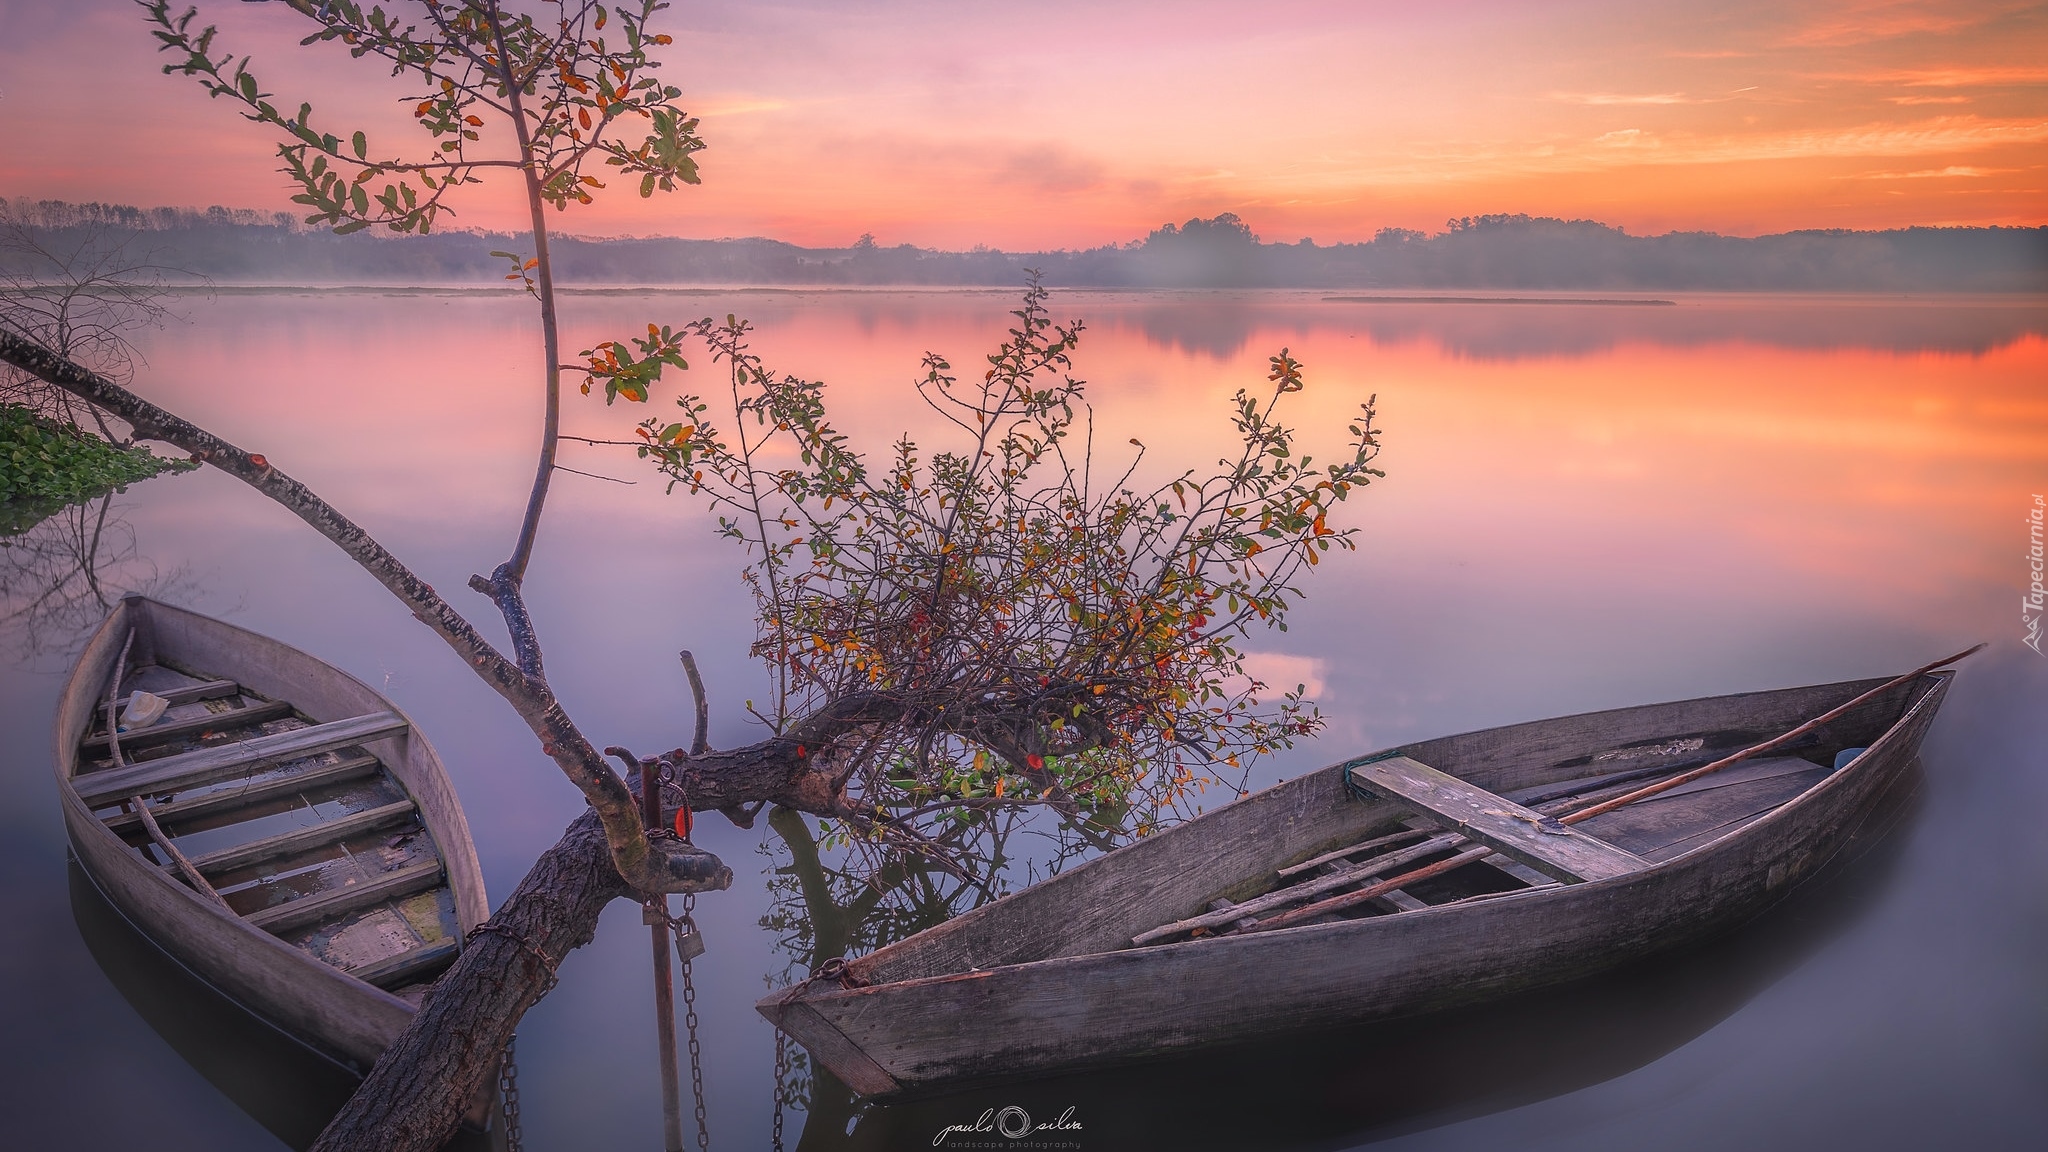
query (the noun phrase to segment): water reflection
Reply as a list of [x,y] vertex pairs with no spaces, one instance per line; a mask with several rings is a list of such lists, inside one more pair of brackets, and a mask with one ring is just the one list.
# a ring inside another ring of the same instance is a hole
[[[760,920],[786,964],[770,981],[779,987],[801,979],[835,958],[860,956],[936,925],[1087,855],[1089,846],[1062,827],[1042,830],[1053,814],[1010,808],[967,810],[955,849],[943,856],[861,851],[860,846],[822,841],[812,824],[794,810],[775,808],[766,820],[779,845],[766,849],[776,861],[769,874],[770,908]],[[779,1106],[804,1114],[802,1148],[836,1146],[816,1141],[842,1138],[863,1103],[829,1071],[813,1067],[801,1046],[778,1036],[775,1095]],[[1013,855],[1013,843],[1026,836],[1045,845],[1040,856]]]
[[189,568],[182,564],[164,572],[139,551],[133,526],[115,504],[114,492],[95,499],[51,510],[19,533],[0,537],[0,627],[25,662],[47,654],[68,652],[105,617],[120,597],[133,593],[173,598],[192,583]]
[[[1517,1008],[1471,1042],[1514,1047],[1513,1069],[1415,1064],[1426,1038],[1332,1037],[1289,1064],[1289,1048],[1016,1088],[1035,1118],[1081,1101],[1091,1148],[1228,1141],[1199,1131],[1215,1123],[1246,1148],[1372,1138],[1441,1118],[1351,1103],[1354,1094],[1420,1098],[1418,1079],[1510,1075],[1513,1085],[1455,1083],[1464,1113],[1649,1064],[1598,1088],[1517,1113],[1416,1134],[1428,1146],[1756,1146],[1759,1132],[1863,1132],[1859,1147],[1930,1147],[1915,1119],[1990,1146],[2033,1146],[2048,1124],[2041,1100],[2041,874],[2047,664],[2016,642],[2023,504],[2048,481],[2048,347],[2041,300],[1704,300],[1662,309],[1439,309],[1329,304],[1295,293],[1060,293],[1053,311],[1089,322],[1076,371],[1095,382],[1101,443],[1142,436],[1166,468],[1212,460],[1226,402],[1285,343],[1311,367],[1310,434],[1377,390],[1389,427],[1389,480],[1355,509],[1372,541],[1357,563],[1320,571],[1292,633],[1255,646],[1319,688],[1331,733],[1273,768],[1293,775],[1357,750],[1571,712],[1897,671],[1981,637],[2003,648],[1963,671],[1927,746],[1930,801],[1913,868],[1870,882],[1882,906],[1833,947],[1793,946],[1842,892],[1834,888],[1719,947],[1785,958],[1765,967],[1682,961],[1584,993],[1577,1016]],[[147,394],[282,462],[448,588],[497,558],[532,474],[531,321],[522,298],[238,297],[151,339]],[[61,584],[39,634],[7,622],[0,646],[55,655],[106,598],[191,564],[206,576],[178,595],[389,688],[449,760],[494,891],[505,895],[582,804],[485,689],[329,544],[236,482],[205,471],[116,498],[96,546],[97,516],[47,526],[46,555],[72,583],[10,577],[7,612]],[[0,718],[25,737],[0,746],[11,805],[0,805],[1,975],[0,1030],[12,1039],[0,1100],[12,1136],[54,1146],[252,1147],[267,1137],[189,1074],[92,970],[65,905],[63,838],[43,737],[59,683],[51,660],[0,662]],[[678,645],[703,658],[721,747],[754,739],[741,704],[756,688],[750,600],[697,508],[645,482],[630,488],[565,476],[537,555],[531,595],[579,721],[629,746],[678,743]],[[766,838],[769,865],[697,907],[712,947],[697,971],[713,1140],[728,1149],[770,1146],[773,1033],[752,1009],[764,979],[801,976],[821,957],[927,924],[939,904],[980,899],[942,870],[864,898],[865,873],[831,879],[818,917],[773,824],[746,832],[709,819],[699,835],[737,867]],[[779,369],[830,380],[850,430],[882,443],[920,419],[907,383],[926,348],[969,365],[1001,335],[1013,292],[573,296],[565,305],[569,348],[659,320],[736,311],[760,321],[761,347]],[[529,1147],[648,1147],[660,1134],[644,928],[622,903],[520,1030]],[[784,1110],[792,1147],[920,1147],[987,1094],[868,1109],[796,1065],[801,1108]],[[611,436],[638,414],[588,404],[565,413],[572,432]],[[158,566],[111,564],[124,505]],[[1576,1071],[1545,1083],[1543,1034],[1570,1040]],[[570,464],[633,478],[633,466],[582,448]],[[104,1107],[107,1068],[148,1111]],[[620,594],[593,594],[589,563],[600,555]],[[91,581],[65,555],[97,555]]]
[[[251,1014],[185,968],[135,928],[107,899],[75,859],[67,859],[71,909],[78,931],[95,962],[124,999],[190,1065],[259,1124],[293,1149],[307,1149],[361,1081],[358,1076]],[[447,1152],[482,1152],[492,1146],[482,1134],[466,1129],[444,1146]]]
[[1575,304],[1378,302],[1353,294],[1341,297],[1219,292],[1151,295],[1129,301],[1091,300],[1091,315],[1137,332],[1154,348],[1222,360],[1243,353],[1269,330],[1289,331],[1297,338],[1334,333],[1365,336],[1378,346],[1425,343],[1461,359],[1512,362],[1599,354],[1630,343],[1682,351],[1721,344],[1744,344],[1790,351],[1823,352],[1851,349],[1978,356],[2048,333],[2048,309],[2035,297],[1904,298],[1900,299],[1787,297],[1787,307],[1760,307],[1757,297],[1677,296],[1674,307],[1621,307]]

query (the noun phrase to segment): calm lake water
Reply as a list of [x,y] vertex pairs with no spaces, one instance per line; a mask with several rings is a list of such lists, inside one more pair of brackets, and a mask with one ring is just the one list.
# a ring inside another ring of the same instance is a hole
[[[1675,297],[1673,307],[1333,303],[1315,293],[1061,293],[1052,310],[1087,322],[1076,371],[1094,383],[1099,444],[1147,443],[1149,468],[1199,466],[1224,448],[1228,395],[1263,383],[1266,357],[1287,346],[1311,371],[1295,417],[1327,452],[1359,399],[1378,393],[1388,477],[1350,505],[1363,547],[1316,573],[1292,631],[1253,640],[1269,680],[1307,683],[1331,719],[1327,735],[1262,769],[1262,783],[1377,747],[1504,723],[1652,701],[1893,673],[1982,638],[1992,647],[1965,664],[1924,749],[1922,789],[1893,836],[1855,865],[1714,947],[1506,1008],[1406,1027],[861,1111],[825,1084],[785,1119],[790,1148],[928,1148],[940,1130],[1011,1102],[1046,1120],[1072,1107],[1085,1148],[2039,1148],[2048,1127],[2048,661],[2022,645],[2028,510],[2048,488],[2048,302],[2037,298]],[[526,487],[538,413],[528,303],[521,297],[427,292],[218,294],[149,340],[139,389],[308,481],[444,589],[503,559]],[[0,656],[0,875],[0,1126],[10,1147],[275,1149],[278,1131],[318,1129],[319,1074],[274,1076],[284,1061],[157,965],[74,885],[48,763],[50,714],[67,658],[99,611],[76,575],[57,599],[7,620]],[[388,690],[431,734],[461,791],[492,894],[501,899],[582,805],[513,716],[374,583],[291,516],[216,473],[153,480],[111,500],[95,575],[105,590],[143,589],[292,643]],[[711,685],[715,745],[752,740],[743,705],[766,685],[745,655],[752,619],[735,548],[711,536],[703,510],[604,448],[570,448],[566,463],[638,484],[561,476],[528,587],[558,693],[596,741],[651,749],[685,742],[690,709],[675,650],[696,651]],[[569,351],[643,326],[735,311],[758,322],[756,345],[776,368],[830,381],[842,423],[873,446],[923,422],[909,385],[927,348],[970,370],[1006,329],[1010,292],[737,292],[577,295],[567,301]],[[526,1146],[537,1149],[659,1147],[646,937],[633,906],[620,902],[519,1031]],[[765,1149],[772,1121],[774,1037],[751,1003],[809,960],[778,945],[770,881],[789,856],[765,824],[745,832],[710,818],[699,829],[739,879],[698,908],[711,950],[695,967],[713,1145]],[[67,571],[60,522],[6,547],[6,607],[13,612]],[[571,397],[572,431],[614,437],[642,414]]]

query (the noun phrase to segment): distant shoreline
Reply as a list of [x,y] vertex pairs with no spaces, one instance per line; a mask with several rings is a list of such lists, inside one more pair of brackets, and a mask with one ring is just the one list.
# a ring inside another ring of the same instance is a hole
[[1677,301],[1661,299],[1526,297],[1421,296],[1324,296],[1323,302],[1352,303],[1546,305],[1603,306],[1675,306]]
[[[1914,227],[1876,231],[1804,230],[1750,238],[1676,232],[1642,237],[1593,221],[1501,214],[1453,220],[1441,234],[1384,228],[1369,241],[1265,243],[1235,214],[1162,226],[1139,238],[1082,249],[1021,252],[882,246],[869,236],[845,247],[809,247],[770,239],[594,238],[560,235],[550,240],[554,284],[591,291],[725,292],[735,285],[801,291],[829,288],[1017,289],[1033,275],[1049,288],[1117,291],[1297,289],[1364,304],[1666,306],[1699,293],[2048,293],[2048,226]],[[219,284],[286,281],[367,285],[505,285],[503,259],[486,254],[531,243],[516,235],[458,231],[419,236],[342,236],[306,227],[287,213],[147,208],[8,199],[1,208],[61,246],[83,242],[94,227],[147,235],[155,264]],[[32,275],[34,262],[0,253],[0,272]]]
[[[1819,288],[1708,289],[1686,293],[1689,299],[1538,296],[1421,295],[1333,295],[1300,286],[1196,287],[1053,285],[1055,293],[1082,297],[1112,295],[1282,296],[1343,304],[1460,305],[1536,305],[1610,307],[1672,307],[1702,299],[1741,299],[1770,297],[1940,301],[1976,298],[2021,299],[2048,304],[2048,293],[2027,289],[1987,290],[1942,289],[1905,292],[1893,289],[1854,291]],[[557,284],[557,292],[564,297],[718,297],[738,295],[788,297],[855,294],[1015,296],[1014,288],[976,284],[832,283],[781,284],[715,283],[573,284]],[[213,283],[169,283],[160,287],[169,296],[270,297],[313,296],[401,296],[511,298],[527,295],[518,286],[468,282],[427,283],[415,282],[257,283],[228,281]],[[68,286],[27,284],[22,289],[30,294],[76,290]]]

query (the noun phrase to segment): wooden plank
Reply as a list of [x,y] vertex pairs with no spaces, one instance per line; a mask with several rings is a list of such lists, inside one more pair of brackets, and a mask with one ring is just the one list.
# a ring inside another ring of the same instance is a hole
[[228,744],[199,749],[123,769],[110,769],[74,777],[70,780],[81,800],[95,806],[114,798],[192,787],[224,778],[260,761],[280,761],[399,733],[408,728],[405,720],[392,712],[381,712]]
[[248,914],[244,920],[273,933],[281,933],[382,901],[433,888],[440,883],[443,868],[439,860],[432,860],[379,875],[369,880],[313,896],[304,897]]
[[[1396,912],[1420,910],[1431,906],[1402,889],[1394,889],[1383,894],[1374,901],[1388,910]],[[1325,874],[1332,874],[1342,870],[1342,866],[1334,861],[1319,865],[1317,870]],[[1234,924],[1240,930],[1249,930],[1256,921],[1247,919]]]
[[1723,786],[1686,794],[1669,793],[1594,817],[1585,826],[1604,839],[1645,855],[1759,814],[1767,813],[1794,799],[1831,774],[1829,769],[1801,762],[1805,770],[1731,782]]
[[131,802],[150,838],[166,855],[175,869],[186,877],[195,891],[224,911],[231,911],[225,900],[204,878],[194,865],[172,842],[149,813],[141,798],[135,797]]
[[1824,778],[1832,769],[1798,757],[1761,757],[1742,762],[1716,773],[1676,787],[1658,795],[1638,802],[1636,806],[1656,804],[1714,789],[1727,787],[1757,780],[1818,773]]
[[1562,825],[1556,821],[1407,757],[1395,757],[1350,767],[1351,779],[1373,792],[1437,817],[1475,840],[1567,883],[1605,879],[1641,871],[1648,863],[1633,854]]
[[1396,911],[1415,911],[1425,909],[1432,906],[1400,889],[1394,889],[1382,894],[1379,899],[1393,906]]
[[1356,853],[1427,837],[1433,830],[1411,828],[1405,831],[1379,836],[1316,856],[1297,864],[1279,869],[1277,875],[1284,879],[1305,872],[1318,870],[1327,863],[1339,862]]
[[[146,728],[123,730],[120,734],[124,752],[214,730],[222,730],[251,725],[288,716],[293,706],[287,701],[267,701],[249,707],[159,723]],[[96,755],[108,749],[109,735],[102,733],[86,738],[81,745],[81,755]]]
[[1445,851],[1455,851],[1465,843],[1465,837],[1455,833],[1444,833],[1408,848],[1388,853],[1293,886],[1282,888],[1234,905],[1222,911],[1209,912],[1148,930],[1131,937],[1131,945],[1140,947],[1202,928],[1215,929],[1244,916],[1252,916],[1290,904],[1306,901],[1365,881],[1423,857]]
[[1483,863],[1517,880],[1530,887],[1547,887],[1557,883],[1551,878],[1508,857],[1498,854],[1483,858]]
[[[1207,910],[1212,912],[1221,911],[1235,907],[1235,902],[1223,898],[1219,898],[1208,905]],[[1248,928],[1256,922],[1252,917],[1246,917],[1232,922],[1232,926],[1240,929]]]
[[1468,844],[1451,856],[1353,891],[1325,898],[1314,903],[1262,920],[1249,931],[1264,932],[1315,922],[1327,922],[1324,918],[1358,904],[1382,899],[1405,884],[1410,884],[1461,868],[1495,852],[1489,845]]
[[[1480,859],[1480,863],[1492,868],[1532,888],[1556,886],[1557,881],[1508,857],[1496,853]],[[1436,832],[1436,827],[1423,817],[1413,817],[1403,822],[1408,829],[1429,832]]]
[[[243,807],[253,807],[275,799],[349,780],[375,774],[381,763],[374,757],[365,753],[343,758],[336,762],[266,778],[239,789],[228,789],[153,805],[150,811],[159,822],[172,824]],[[140,824],[136,811],[110,813],[103,821],[110,830],[122,832]]]
[[[167,700],[171,706],[230,696],[240,693],[240,687],[235,681],[222,679],[206,681],[181,687],[152,690],[154,694]],[[116,701],[112,707],[117,709],[126,701]],[[106,712],[110,706],[102,704],[101,713]],[[103,717],[95,723],[105,723]],[[138,668],[131,671],[138,673],[142,670]]]
[[412,801],[401,801],[215,851],[193,858],[192,864],[203,873],[218,873],[334,843],[414,815],[416,810]]
[[451,937],[438,942],[419,946],[375,962],[347,970],[349,974],[365,982],[387,990],[403,986],[453,961],[460,951],[458,943]]
[[161,690],[153,693],[166,699],[174,706],[182,704],[236,695],[241,688],[234,680],[216,679],[182,687]]

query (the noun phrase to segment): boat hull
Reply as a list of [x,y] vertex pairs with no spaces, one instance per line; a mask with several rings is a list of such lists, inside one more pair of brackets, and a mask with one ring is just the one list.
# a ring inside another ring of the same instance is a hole
[[[163,659],[218,672],[271,699],[290,699],[315,721],[399,709],[371,687],[292,647],[219,621],[141,598],[123,600],[88,642],[59,700],[54,733],[55,763],[66,826],[74,854],[106,897],[143,933],[195,974],[247,1010],[361,1073],[411,1022],[413,1005],[309,955],[246,921],[236,919],[140,856],[98,818],[71,786],[80,746],[130,628],[134,628],[137,661]],[[463,815],[437,753],[410,722],[402,734],[364,743],[409,794],[442,859],[460,931],[465,934],[489,915],[481,872]]]
[[[1405,913],[1132,949],[1128,937],[1314,853],[1396,810],[1346,798],[1337,766],[1290,781],[1092,862],[849,965],[867,987],[812,985],[770,996],[759,1007],[859,1093],[881,1096],[923,1086],[1071,1069],[1469,1005],[1584,976],[1701,938],[1751,918],[1830,860],[1910,767],[1949,682],[1935,673],[1886,695],[1837,726],[1843,743],[1869,745],[1862,756],[1766,817],[1692,851],[1626,876]],[[1496,792],[1551,782],[1596,751],[1676,733],[1738,728],[1778,732],[1880,683],[1873,681],[1707,699],[1521,725],[1406,746],[1400,751]]]

